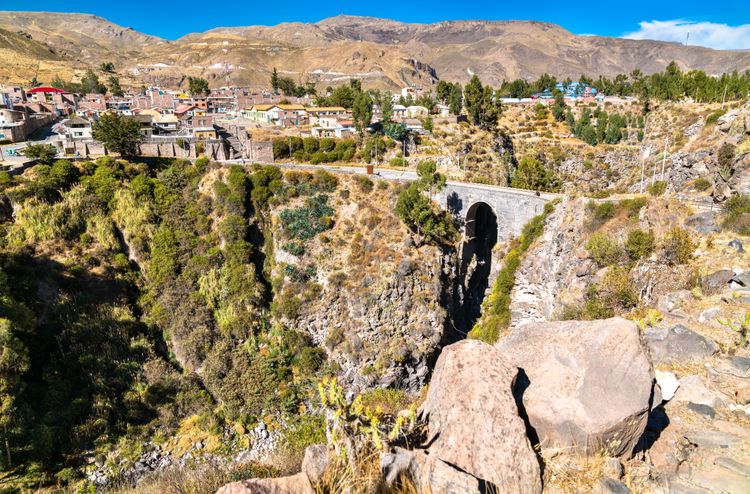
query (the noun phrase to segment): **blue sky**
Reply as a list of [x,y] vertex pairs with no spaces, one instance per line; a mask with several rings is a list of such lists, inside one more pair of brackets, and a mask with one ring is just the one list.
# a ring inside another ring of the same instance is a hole
[[[532,2],[511,1],[439,0],[426,1],[384,0],[364,2],[352,0],[294,1],[264,1],[240,0],[209,1],[135,0],[129,1],[93,0],[0,0],[0,10],[27,10],[81,12],[97,14],[114,22],[141,31],[173,40],[185,34],[217,27],[260,24],[271,25],[287,21],[313,22],[336,14],[368,15],[410,22],[431,22],[456,19],[487,19],[494,20],[517,19],[541,20],[559,24],[574,33],[684,41],[687,31],[691,32],[691,43],[719,48],[750,49],[750,0],[630,0],[626,2],[562,1],[537,0]],[[588,10],[586,4],[598,6]]]

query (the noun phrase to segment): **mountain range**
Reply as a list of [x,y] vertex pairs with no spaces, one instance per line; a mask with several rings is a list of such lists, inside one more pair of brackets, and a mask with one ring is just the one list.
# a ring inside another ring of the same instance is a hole
[[366,86],[396,89],[408,84],[432,85],[439,79],[466,82],[475,73],[485,82],[497,86],[505,79],[534,78],[545,72],[561,77],[577,77],[581,74],[611,76],[638,68],[647,73],[660,71],[673,59],[684,69],[702,69],[711,74],[750,69],[750,52],[726,51],[656,41],[575,35],[555,24],[531,21],[449,21],[430,24],[412,24],[383,19],[342,15],[313,23],[290,22],[272,26],[223,27],[187,35],[173,42],[123,27],[95,15],[0,11],[0,62],[12,58],[15,62],[0,70],[0,80],[23,82],[30,79],[29,70],[36,70],[39,81],[61,70],[69,77],[79,76],[86,67],[112,61],[120,73],[133,82],[180,85],[187,76],[203,76],[213,85],[242,84],[265,87],[275,66],[281,74],[302,82],[312,80],[322,86],[336,84],[353,77],[361,79]]

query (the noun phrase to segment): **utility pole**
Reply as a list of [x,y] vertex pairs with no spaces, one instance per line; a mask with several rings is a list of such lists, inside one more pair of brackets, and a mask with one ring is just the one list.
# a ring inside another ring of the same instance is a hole
[[641,178],[640,193],[643,194],[644,187],[645,163],[646,160],[650,153],[650,147],[647,147],[644,151],[642,158],[641,174]]
[[292,158],[292,152],[291,139],[291,135],[290,137],[289,135],[288,140],[289,155],[290,161]]
[[667,151],[669,139],[667,138],[665,141],[664,151],[662,163],[661,176],[661,181],[664,181],[665,163],[666,161]]
[[725,105],[725,101],[727,90],[727,84],[725,84],[725,87],[722,100],[722,105],[721,107],[723,111]]

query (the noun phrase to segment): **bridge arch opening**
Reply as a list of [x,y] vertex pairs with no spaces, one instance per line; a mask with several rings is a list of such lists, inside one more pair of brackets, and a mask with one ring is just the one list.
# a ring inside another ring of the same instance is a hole
[[490,205],[484,202],[478,202],[471,205],[466,213],[465,224],[465,240],[461,250],[460,279],[461,288],[459,297],[458,312],[455,322],[459,335],[465,335],[472,327],[481,314],[481,306],[489,285],[489,279],[492,268],[492,250],[498,240],[498,219],[496,213]]

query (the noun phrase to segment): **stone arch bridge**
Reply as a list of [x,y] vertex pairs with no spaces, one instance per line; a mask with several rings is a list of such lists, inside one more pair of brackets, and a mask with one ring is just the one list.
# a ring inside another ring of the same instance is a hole
[[543,211],[545,203],[560,196],[558,194],[542,193],[512,188],[460,182],[448,182],[445,188],[432,197],[435,201],[461,221],[464,228],[464,232],[467,239],[473,238],[487,214],[493,214],[497,225],[497,241],[503,241],[519,235],[526,224],[535,216]]

